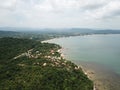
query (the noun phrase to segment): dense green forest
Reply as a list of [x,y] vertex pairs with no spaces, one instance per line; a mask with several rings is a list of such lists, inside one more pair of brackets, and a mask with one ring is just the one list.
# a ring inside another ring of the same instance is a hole
[[73,63],[64,59],[61,55],[59,51],[61,48],[59,45],[46,43],[42,43],[38,41],[35,41],[27,39],[9,38],[0,38],[0,90],[93,90],[93,82],[87,78],[87,76],[83,73],[82,69]]

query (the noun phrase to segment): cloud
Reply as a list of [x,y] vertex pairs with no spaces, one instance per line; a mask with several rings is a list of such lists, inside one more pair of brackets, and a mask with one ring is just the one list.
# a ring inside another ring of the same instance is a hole
[[0,0],[0,9],[9,9],[9,10],[14,8],[16,4],[16,0]]
[[98,18],[105,17],[115,16],[119,16],[120,6],[120,1],[118,0],[43,0],[45,1],[41,0],[0,0],[0,9],[6,9],[10,10],[10,9],[14,10],[13,13],[16,11],[19,13],[24,12],[24,13],[33,12],[33,16],[35,14],[52,13],[56,14],[61,13],[67,14],[72,13],[70,14],[74,13],[80,14],[82,13],[83,15],[83,13],[87,15],[87,14],[91,16],[92,17]]
[[[120,1],[118,0],[0,0],[0,13],[1,11],[0,18],[0,25],[3,25],[3,21],[5,25],[11,25],[12,22],[14,24],[12,25],[20,26],[18,25],[25,26],[33,26],[37,27],[42,26],[50,26],[54,27],[54,23],[55,25],[55,27],[70,26],[89,26],[88,24],[92,25],[90,26],[94,26],[97,25],[93,22],[99,22],[99,24],[103,24],[103,19],[105,22],[105,19],[113,19],[118,18],[119,21],[120,19],[119,20],[120,14]],[[110,23],[108,22],[108,24],[112,24]],[[114,22],[115,24],[115,19]],[[116,22],[118,22],[117,20]]]
[[111,1],[109,2],[100,8],[97,9],[92,11],[89,11],[86,13],[94,18],[99,19],[103,19],[108,18],[106,19],[113,17],[120,16],[120,1]]

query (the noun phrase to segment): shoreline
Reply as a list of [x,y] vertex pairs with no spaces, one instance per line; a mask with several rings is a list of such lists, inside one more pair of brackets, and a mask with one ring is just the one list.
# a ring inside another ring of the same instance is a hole
[[59,37],[51,38],[41,41],[41,43],[44,43],[50,41],[48,40],[52,40],[61,38],[65,38],[78,37],[90,36],[95,35],[120,35],[120,34],[84,34],[86,35],[82,35],[70,36],[65,36]]
[[[102,65],[97,64],[93,62],[87,62],[81,63],[81,61],[75,62],[77,61],[71,60],[66,58],[66,55],[63,54],[64,49],[62,48],[60,53],[62,53],[63,57],[67,60],[71,61],[72,62],[78,66],[80,66],[84,73],[84,75],[85,73],[92,82],[93,80],[94,85],[94,89],[92,90],[119,90],[120,86],[120,75],[116,75],[116,73],[108,70],[110,69],[108,68],[103,66],[102,68]],[[45,40],[44,42],[46,42],[50,43],[49,40]],[[57,39],[59,38],[55,38],[53,39]],[[68,38],[70,37],[65,37]],[[108,35],[110,35],[109,33]]]
[[94,90],[119,90],[120,86],[120,75],[117,74],[111,71],[103,66],[103,67],[97,64],[85,62],[83,63],[79,62],[77,65],[81,67],[84,72],[88,77],[89,79],[93,81],[94,85]]
[[[93,70],[88,70],[89,69],[85,70],[85,68],[81,65],[80,66],[85,75],[87,75],[88,78],[93,81],[93,84],[94,86],[93,86],[93,90],[101,90],[101,89],[100,89],[101,87],[96,85],[100,83],[95,83],[95,80],[92,79],[96,77],[94,76],[95,72]],[[103,89],[102,90],[103,90]]]
[[[72,61],[73,63],[76,64],[76,65],[81,68],[85,75],[87,75],[88,78],[93,82],[94,85],[93,85],[93,90],[99,90],[98,87],[96,87],[96,85],[94,84],[94,80],[91,79],[91,75],[85,70],[85,68],[84,69],[82,65],[78,65]],[[58,49],[58,51],[59,52],[61,57],[69,61],[71,61],[71,60],[69,60],[65,58],[65,55],[63,54],[63,52],[62,52],[64,49],[62,46],[61,49]],[[42,41],[42,43],[50,43],[48,42],[49,40]],[[92,73],[92,71],[90,71]],[[56,38],[55,39],[56,39]],[[51,40],[51,39],[50,40]]]
[[[92,81],[93,81],[94,87],[93,85],[93,90],[119,90],[120,86],[119,87],[120,82],[116,82],[117,79],[120,80],[120,77],[119,76],[115,76],[117,75],[113,72],[109,71],[109,69],[107,69],[107,68],[103,66],[103,67],[94,63],[92,63],[84,62],[84,64],[80,62],[77,62],[67,59],[63,53],[64,48],[60,48],[62,49],[59,49],[59,53],[61,54],[63,58],[72,62],[77,65],[77,66],[81,68],[85,75],[87,75],[88,78]],[[114,79],[115,77],[115,81]],[[115,85],[117,86],[114,86]]]
[[[90,71],[90,73],[89,73],[84,69],[82,65],[78,65],[73,62],[74,64],[81,68],[85,75],[87,75],[88,78],[92,81],[94,85],[93,84],[93,90],[99,90],[98,87],[97,88],[95,84],[94,84],[94,80],[91,79],[91,74],[89,74],[94,72]],[[62,48],[57,51],[60,53],[61,57],[67,60],[69,59],[66,59],[64,53],[63,55],[62,50],[65,50]],[[69,61],[71,61],[70,59]]]

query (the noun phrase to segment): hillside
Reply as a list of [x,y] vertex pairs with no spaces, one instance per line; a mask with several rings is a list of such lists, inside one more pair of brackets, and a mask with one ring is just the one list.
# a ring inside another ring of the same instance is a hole
[[19,34],[18,32],[10,31],[1,31],[0,29],[0,37],[8,37],[15,36]]
[[0,28],[0,38],[5,37],[10,37],[19,38],[23,38],[37,40],[41,41],[44,40],[55,38],[63,37],[76,36],[84,35],[99,34],[120,34],[120,30],[108,30],[110,29],[104,30],[98,30],[83,28],[71,28],[55,29],[49,29],[51,28],[45,29],[38,29],[22,28]]
[[0,90],[93,90],[93,82],[87,78],[87,76],[83,73],[82,69],[73,63],[64,59],[59,52],[60,48],[61,48],[59,45],[46,43],[42,43],[35,41],[27,39],[7,38],[0,38]]

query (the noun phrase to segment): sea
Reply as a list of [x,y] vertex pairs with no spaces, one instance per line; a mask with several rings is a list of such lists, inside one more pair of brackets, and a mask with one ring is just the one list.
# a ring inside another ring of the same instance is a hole
[[[50,43],[55,43],[60,45],[61,47],[62,45],[62,52],[64,55],[64,56],[66,59],[71,61],[78,65],[80,65],[87,70],[93,70],[94,77],[97,77],[95,78],[91,78],[96,81],[96,86],[101,87],[101,89],[99,88],[98,90],[120,90],[120,34],[95,34],[93,35],[74,36],[68,37],[57,38],[49,40],[46,41]],[[102,85],[101,83],[102,81]]]

